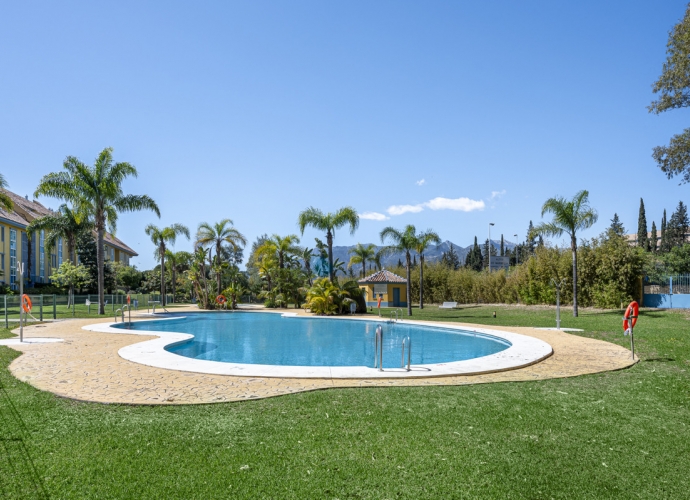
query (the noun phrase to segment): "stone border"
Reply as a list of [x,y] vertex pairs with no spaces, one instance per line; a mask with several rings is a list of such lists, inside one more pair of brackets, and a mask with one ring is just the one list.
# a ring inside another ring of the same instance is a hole
[[[129,345],[120,349],[118,353],[123,359],[148,366],[165,369],[207,374],[250,377],[353,379],[420,378],[465,375],[475,375],[517,369],[537,363],[553,354],[553,349],[549,344],[539,339],[515,333],[474,327],[470,329],[456,325],[441,325],[437,322],[405,320],[404,323],[441,329],[475,333],[504,340],[510,343],[510,347],[498,353],[468,360],[435,364],[413,365],[410,372],[400,368],[387,368],[382,371],[366,366],[289,366],[233,363],[195,359],[168,352],[165,347],[188,341],[195,337],[188,333],[133,330],[112,327],[113,323],[102,323],[83,326],[84,330],[102,333],[136,335],[158,338]],[[327,320],[353,320],[380,323],[382,320],[357,317],[328,317]],[[286,312],[282,317],[303,321],[309,318]],[[267,314],[263,312],[243,311],[242,314]]]

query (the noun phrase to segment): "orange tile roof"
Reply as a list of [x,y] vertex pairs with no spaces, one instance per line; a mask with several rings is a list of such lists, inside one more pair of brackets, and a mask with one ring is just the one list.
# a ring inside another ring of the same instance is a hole
[[387,270],[383,269],[376,272],[358,281],[358,283],[362,284],[371,283],[406,283],[406,279],[399,276]]

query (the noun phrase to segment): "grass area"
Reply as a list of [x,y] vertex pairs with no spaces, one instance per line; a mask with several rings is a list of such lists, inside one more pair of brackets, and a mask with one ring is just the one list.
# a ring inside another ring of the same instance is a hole
[[[635,334],[642,362],[627,370],[560,380],[449,387],[335,389],[239,403],[177,407],[155,407],[88,404],[61,399],[16,380],[6,367],[19,353],[0,347],[0,498],[560,498],[688,498],[690,484],[686,458],[690,455],[690,326],[688,313],[676,311],[643,311]],[[414,318],[472,322],[484,324],[553,326],[553,309],[481,306],[448,311],[431,308],[414,311]],[[563,317],[563,326],[585,328],[585,335],[628,345],[620,327],[620,312],[584,311],[579,319]]]

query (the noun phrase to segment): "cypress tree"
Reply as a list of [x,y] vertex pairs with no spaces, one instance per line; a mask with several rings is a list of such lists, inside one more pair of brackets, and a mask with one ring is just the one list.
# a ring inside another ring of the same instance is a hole
[[686,237],[690,224],[690,220],[688,216],[687,207],[682,201],[680,201],[675,212],[672,215],[666,227],[667,238],[667,243],[669,250],[673,247],[685,245]]
[[474,239],[474,244],[471,250],[467,255],[465,263],[466,267],[477,271],[481,271],[483,266],[483,260],[482,253],[477,241],[476,235]]
[[505,254],[505,250],[504,239],[503,234],[501,234],[500,252],[500,256],[504,256]]
[[654,220],[652,223],[651,236],[648,242],[648,248],[651,252],[656,253],[657,251],[657,230]]
[[641,197],[638,219],[638,227],[637,238],[638,246],[646,250],[648,250],[649,245],[648,241],[647,230],[647,225],[645,209],[643,200]]
[[666,253],[668,250],[668,243],[667,220],[666,211],[664,208],[663,216],[661,222],[661,238],[659,251],[662,253]]

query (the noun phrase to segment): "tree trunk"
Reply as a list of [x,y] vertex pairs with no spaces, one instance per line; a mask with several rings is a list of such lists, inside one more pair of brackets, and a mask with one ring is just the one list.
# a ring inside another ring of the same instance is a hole
[[[75,248],[75,243],[73,237],[69,236],[67,239],[68,252],[71,263],[75,266],[77,265],[76,261]],[[70,286],[68,300],[68,310],[72,306],[72,302],[74,295],[74,286],[72,283]]]
[[420,253],[420,299],[419,308],[423,310],[423,279],[424,259],[424,255]]
[[173,303],[175,303],[176,283],[176,267],[174,262],[173,265],[171,269],[172,275],[172,287]]
[[329,274],[330,280],[333,284],[335,275],[333,267],[333,254],[332,247],[333,239],[332,232],[328,229],[327,236],[328,251],[329,267]]
[[410,277],[411,262],[410,253],[406,251],[406,273],[407,283],[406,292],[407,308],[408,316],[412,316],[411,299],[411,275]]
[[164,245],[159,246],[159,250],[161,261],[161,307],[165,307],[166,303],[165,298],[165,249]]
[[578,275],[577,268],[577,242],[574,236],[571,238],[572,260],[573,286],[573,316],[578,318],[578,304],[577,300],[578,296],[577,279]]
[[104,283],[104,230],[105,232],[103,216],[102,214],[98,214],[97,231],[97,257],[98,279],[98,314],[103,315],[105,314]]
[[222,289],[221,276],[222,272],[221,263],[221,245],[220,240],[217,244],[216,250],[217,270],[217,295],[221,295]]
[[362,278],[365,278],[366,276],[365,271],[366,273],[366,260],[364,259],[362,259]]

